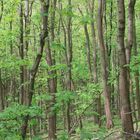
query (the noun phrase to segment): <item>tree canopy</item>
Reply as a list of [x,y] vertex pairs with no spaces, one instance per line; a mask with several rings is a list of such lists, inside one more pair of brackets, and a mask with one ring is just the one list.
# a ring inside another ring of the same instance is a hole
[[120,139],[125,140],[140,139],[140,87],[139,83],[140,61],[139,49],[140,41],[140,1],[136,0],[1,0],[0,3],[0,139],[3,140],[48,140],[92,140],[96,139],[103,140],[107,139],[116,140]]

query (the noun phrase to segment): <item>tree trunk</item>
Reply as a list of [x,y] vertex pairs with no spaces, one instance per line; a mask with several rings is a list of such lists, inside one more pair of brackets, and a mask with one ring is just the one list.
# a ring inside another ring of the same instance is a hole
[[[86,39],[85,44],[87,57],[87,61],[89,72],[90,81],[93,81],[92,67],[91,62],[91,53],[90,40],[88,29],[88,27],[87,23],[84,23],[84,27],[85,37],[86,38],[85,41]],[[79,12],[80,12],[83,17],[84,15],[81,9],[79,7]],[[89,14],[88,11],[88,9],[86,9],[87,13],[85,14]]]
[[4,92],[3,88],[2,84],[3,86],[2,79],[2,70],[0,68],[0,112],[3,111],[4,107],[4,97],[3,99],[4,95],[2,94],[4,94],[3,90]]
[[122,127],[125,135],[125,139],[128,140],[132,138],[133,137],[130,135],[134,133],[132,117],[131,109],[130,105],[129,92],[128,75],[127,76],[128,72],[127,67],[125,66],[127,63],[125,52],[124,40],[125,32],[125,9],[124,0],[118,0],[118,37],[119,55],[120,72],[119,81],[119,88],[121,104],[121,113]]
[[[98,73],[97,68],[97,51],[98,53],[97,48],[97,43],[96,39],[95,26],[94,20],[95,16],[94,11],[95,13],[95,5],[94,7],[95,3],[95,0],[90,0],[88,4],[89,4],[89,9],[91,18],[92,18],[91,22],[90,26],[91,24],[91,37],[92,37],[91,41],[93,52],[93,79],[95,84],[99,83],[98,82],[98,78],[97,73],[98,75],[97,71]],[[101,107],[101,95],[98,95],[97,99],[95,105],[96,103],[96,107],[95,111],[96,110],[98,114],[98,116],[94,116],[94,122],[98,124],[100,128],[101,124],[101,120],[100,119],[102,114],[101,111],[102,110]]]
[[[56,114],[54,110],[53,109],[55,102],[55,94],[57,89],[56,88],[56,83],[54,75],[52,74],[54,74],[54,71],[48,71],[48,74],[50,77],[48,79],[48,87],[49,91],[48,92],[50,93],[51,99],[49,103],[49,109],[48,124],[48,136],[49,140],[55,140],[56,138]],[[52,54],[50,49],[49,42],[48,45],[46,49],[47,59],[46,57],[47,63],[50,67],[53,66]],[[53,77],[50,76],[52,76],[53,75]]]
[[0,23],[1,23],[3,15],[4,9],[4,2],[5,1],[1,0],[1,10],[0,19]]
[[[20,16],[20,46],[19,44],[20,48],[19,46],[19,52],[21,60],[22,62],[24,59],[24,40],[23,36],[24,32],[23,29],[24,31],[23,26],[24,26],[23,23],[23,3],[22,2],[24,1],[21,0],[20,3],[20,14],[19,12]],[[20,88],[19,97],[19,101],[22,105],[24,101],[24,67],[22,64],[20,67]]]
[[[49,7],[49,0],[48,0],[45,2],[44,0],[40,0],[41,4],[42,21],[42,25],[43,25],[40,37],[40,47],[38,51],[38,53],[36,57],[34,62],[30,71],[30,78],[28,98],[28,107],[30,107],[32,103],[32,99],[34,92],[35,79],[38,69],[42,56],[43,52],[43,49],[45,44],[45,40],[48,36],[48,16],[44,16],[44,14],[48,13]],[[21,131],[22,139],[25,140],[26,136],[27,128],[28,127],[29,115],[28,115],[26,116],[25,116],[23,124],[21,128]]]
[[86,39],[86,43],[87,55],[87,59],[88,67],[90,75],[90,80],[91,82],[93,78],[92,73],[91,59],[90,55],[91,57],[90,46],[90,40],[88,31],[87,24],[86,25],[85,23],[84,28]]
[[[139,72],[138,67],[135,72],[135,77],[136,91],[135,90],[136,94],[136,99],[138,114],[138,118],[140,121],[140,94],[139,79]],[[135,19],[135,11],[134,13],[134,17],[133,21],[134,19],[133,24],[133,40],[134,54],[136,56],[138,56],[137,43],[136,34]]]
[[113,127],[113,123],[112,118],[110,107],[110,90],[108,82],[109,70],[108,65],[107,50],[104,44],[103,31],[103,7],[104,3],[103,5],[103,0],[99,0],[98,15],[98,31],[99,43],[101,55],[102,68],[103,76],[103,85],[104,91],[105,101],[105,105],[106,121],[106,127],[109,128]]
[[131,52],[133,44],[133,34],[134,36],[133,31],[134,27],[133,29],[134,25],[134,12],[135,14],[134,9],[136,0],[129,0],[128,11],[128,42],[126,48],[126,60],[128,65],[130,62]]
[[[68,69],[68,73],[67,86],[67,90],[70,91],[72,90],[72,84],[71,86],[72,82],[72,70],[71,72],[72,66],[72,19],[71,15],[68,15],[68,19],[67,30],[67,38],[68,42],[67,47],[67,53],[68,63],[67,62]],[[68,101],[67,106],[67,112],[66,110],[67,114],[67,131],[70,132],[71,128],[71,123],[70,108],[70,103],[71,105],[70,101]],[[68,0],[69,13],[70,12],[72,12],[72,7],[71,0]]]
[[[55,140],[56,138],[56,113],[54,109],[53,111],[53,107],[54,107],[56,101],[55,100],[55,94],[57,91],[57,75],[56,70],[51,70],[53,71],[48,71],[48,75],[50,76],[48,79],[48,87],[51,98],[51,99],[49,103],[49,108],[48,125],[48,139],[51,140]],[[55,38],[55,32],[54,34],[55,28],[55,13],[57,0],[53,0],[51,3],[51,7],[53,11],[52,11],[50,19],[51,21],[50,27],[51,27],[50,29],[51,43],[53,43]],[[46,54],[47,58],[46,56],[47,63],[50,67],[55,65],[55,51],[52,51],[50,47],[50,43],[48,40],[48,45],[46,49]]]

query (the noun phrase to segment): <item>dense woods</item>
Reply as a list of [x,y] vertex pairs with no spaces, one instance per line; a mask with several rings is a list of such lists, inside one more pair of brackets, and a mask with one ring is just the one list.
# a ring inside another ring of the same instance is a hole
[[140,41],[140,0],[0,0],[0,140],[136,140],[140,139],[140,81],[139,83],[140,61],[139,49]]

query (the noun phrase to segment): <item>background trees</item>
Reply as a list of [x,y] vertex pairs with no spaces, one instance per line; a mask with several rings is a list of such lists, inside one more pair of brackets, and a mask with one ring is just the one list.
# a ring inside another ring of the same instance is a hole
[[119,135],[124,135],[125,139],[136,138],[139,130],[140,107],[139,84],[139,34],[140,30],[139,23],[139,14],[140,2],[133,0],[117,0],[105,1],[101,0],[97,1],[93,0],[33,0],[1,0],[0,5],[0,112],[0,137],[3,139],[51,139],[90,139],[94,138],[103,139],[110,137],[117,140]]

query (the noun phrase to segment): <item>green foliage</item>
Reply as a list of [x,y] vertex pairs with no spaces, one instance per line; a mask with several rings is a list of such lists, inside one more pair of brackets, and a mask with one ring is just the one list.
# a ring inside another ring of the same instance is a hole
[[21,105],[16,103],[12,103],[11,105],[2,112],[0,114],[0,119],[1,123],[0,124],[0,137],[4,140],[12,140],[17,139],[15,140],[20,140],[21,136],[20,133],[22,122],[23,121],[25,116],[30,115],[28,116],[32,119],[29,122],[30,126],[33,127],[34,127],[35,124],[36,126],[36,119],[33,119],[40,116],[41,117],[43,117],[43,115],[40,107],[38,106],[32,106],[29,108],[26,107],[28,106]]
[[101,93],[102,89],[100,85],[99,84],[89,83],[91,84],[86,84],[88,85],[84,87],[78,91],[77,92],[77,100],[75,104],[77,105],[77,108],[76,113],[80,115],[81,114],[85,113],[90,116],[91,115],[96,115],[94,114],[98,115],[96,111],[95,113],[94,110],[90,111],[88,110],[93,109],[92,107],[94,102],[96,99]]
[[136,56],[132,56],[130,65],[129,66],[132,72],[140,71],[140,64],[139,66],[140,62],[140,55],[139,54]]
[[101,140],[103,140],[105,136],[105,135],[107,132],[108,131],[104,128],[99,129],[97,132],[96,131],[93,135],[93,138],[97,138]]
[[82,16],[80,19],[80,23],[83,25],[86,24],[90,24],[92,20],[90,16],[91,15],[84,15],[86,16]]
[[66,131],[63,131],[59,133],[58,136],[58,140],[69,140],[69,137]]
[[66,49],[64,45],[58,42],[53,42],[51,45],[52,50],[55,50],[57,52],[64,52],[65,48]]
[[100,127],[99,129],[99,126],[95,124],[93,126],[93,121],[89,120],[88,120],[84,122],[83,121],[83,126],[85,126],[81,129],[83,130],[77,130],[77,133],[81,134],[80,135],[80,139],[83,140],[89,140],[93,139],[94,140],[95,139],[104,140],[105,135],[106,135],[108,130],[104,127]]
[[[37,133],[33,138],[33,140],[41,140],[43,136],[40,133],[39,127],[44,128],[43,135],[47,136],[46,128],[48,123],[46,123],[49,112],[48,108],[57,114],[57,127],[59,128],[57,134],[58,140],[66,140],[70,139],[63,125],[64,121],[66,118],[67,107],[69,102],[71,103],[71,122],[73,126],[80,116],[83,120],[83,128],[81,131],[78,123],[75,127],[76,132],[74,135],[82,140],[88,140],[96,138],[103,140],[108,131],[104,128],[106,119],[104,113],[104,108],[103,106],[104,98],[101,94],[103,93],[102,77],[100,73],[101,66],[98,42],[97,27],[98,2],[96,0],[94,9],[95,15],[92,19],[89,13],[90,9],[87,13],[87,7],[93,5],[88,5],[89,0],[72,0],[72,6],[68,6],[68,1],[64,0],[57,2],[54,25],[55,39],[53,40],[51,36],[51,17],[55,9],[52,8],[52,3],[48,14],[45,13],[41,14],[40,11],[41,6],[39,1],[34,1],[33,6],[30,10],[31,17],[29,18],[30,24],[27,28],[29,33],[26,37],[25,24],[25,1],[23,1],[24,35],[23,33],[24,41],[24,46],[25,48],[25,42],[28,41],[28,53],[24,47],[24,59],[21,59],[19,49],[20,51],[20,23],[19,10],[20,0],[3,0],[4,4],[4,10],[2,19],[0,23],[0,92],[3,91],[5,109],[0,114],[0,140],[21,140],[21,129],[25,116],[29,115],[29,126],[32,130],[36,126],[38,127],[36,131]],[[117,88],[119,71],[117,62],[118,64],[117,43],[117,7],[116,3],[113,3],[112,19],[110,19],[110,8],[111,0],[106,0],[106,23],[103,21],[104,24],[103,29],[105,46],[111,47],[111,52],[110,61],[111,69],[109,72],[108,84]],[[30,79],[29,73],[36,57],[37,51],[40,47],[40,39],[42,16],[49,16],[49,24],[48,26],[49,36],[45,41],[44,51],[35,80],[35,88],[31,106],[29,107],[19,104],[18,102],[21,85],[20,84],[20,70],[21,66],[24,66],[24,70],[27,70],[27,74],[24,78],[23,86],[25,86],[27,92],[28,90]],[[91,80],[87,62],[87,49],[85,45],[86,40],[84,30],[84,25],[87,24],[90,42],[90,54],[92,70],[94,70],[93,62],[93,56],[94,50],[92,44],[92,40],[93,38],[91,30],[91,21],[93,21],[95,26],[95,37],[97,45],[97,70],[98,84],[96,84]],[[68,52],[68,39],[67,28],[68,20],[71,16],[72,20],[72,48],[73,56],[71,66],[72,64],[72,81],[74,85],[73,91],[66,90],[67,82],[67,75],[69,71],[66,60],[66,52]],[[56,101],[51,108],[49,108],[50,102],[52,98],[48,92],[48,85],[47,87],[48,79],[57,78],[57,86]],[[124,67],[130,67],[132,79],[136,71],[140,72],[140,57],[139,53],[140,51],[138,48],[138,54],[136,57],[132,51],[131,64]],[[102,106],[101,107],[102,115],[101,120],[103,125],[100,129],[93,122],[93,116],[99,116],[95,107],[97,98],[101,95]],[[135,11],[136,9],[136,37],[137,45],[139,48],[140,42],[140,24],[139,26],[140,1],[137,1]],[[49,40],[52,57],[51,59],[55,59],[55,65],[51,66],[48,65],[46,59],[46,49],[48,40]],[[114,119],[115,127],[120,128],[120,121],[115,115]],[[111,93],[111,97],[118,98],[118,89],[114,89],[114,93]],[[57,74],[48,75],[48,71],[52,72],[57,70]],[[131,96],[131,99],[136,98],[135,91]],[[112,108],[112,113],[116,113],[116,107]],[[77,7],[81,8],[83,15],[79,12]],[[39,117],[43,120],[40,127]],[[107,24],[107,32],[105,28],[105,24]],[[135,90],[135,82],[133,82],[134,90]],[[124,2],[128,5],[128,0]],[[112,28],[110,23],[112,20]],[[12,24],[12,28],[11,30],[10,24]],[[114,103],[117,106],[116,100]],[[0,6],[0,13],[1,11],[1,4]],[[62,20],[64,25],[61,24]],[[126,39],[127,37],[127,31],[126,32]],[[112,40],[110,41],[110,36]],[[30,4],[29,8],[31,8]]]
[[78,80],[82,79],[83,80],[88,80],[89,79],[88,76],[89,78],[88,67],[87,69],[86,64],[81,61],[81,62],[76,61],[78,62],[73,62],[73,68],[72,73],[73,71],[73,76],[74,80],[78,81]]
[[87,131],[83,129],[84,130],[81,130],[80,136],[80,140],[91,140],[93,138],[93,134],[88,131]]

